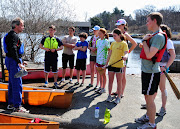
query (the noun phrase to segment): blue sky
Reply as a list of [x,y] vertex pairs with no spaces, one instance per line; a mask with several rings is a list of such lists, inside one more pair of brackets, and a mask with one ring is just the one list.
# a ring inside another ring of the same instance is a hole
[[[70,8],[75,10],[73,11],[76,15],[75,21],[84,21],[95,15],[100,13],[104,11],[107,11],[112,12],[113,10],[113,8],[117,7],[120,9],[124,10],[126,15],[132,14],[130,15],[134,16],[134,15],[133,11],[137,9],[141,9],[142,8],[146,5],[154,5],[157,9],[166,8],[170,6],[176,5],[180,6],[180,0],[65,0],[69,3],[72,8]],[[84,17],[88,16],[87,17],[87,18]]]

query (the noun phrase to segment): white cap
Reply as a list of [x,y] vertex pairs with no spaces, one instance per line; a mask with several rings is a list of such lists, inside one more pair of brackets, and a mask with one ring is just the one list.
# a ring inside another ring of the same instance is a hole
[[100,30],[100,28],[97,24],[96,26],[94,26],[93,30]]
[[122,24],[126,25],[126,21],[123,19],[119,19],[115,25],[122,25]]

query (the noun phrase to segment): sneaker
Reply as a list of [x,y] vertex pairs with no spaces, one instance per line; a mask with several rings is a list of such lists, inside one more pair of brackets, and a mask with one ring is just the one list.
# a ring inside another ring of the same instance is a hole
[[101,87],[99,87],[99,88],[94,91],[96,92],[100,92],[101,91]]
[[56,81],[54,84],[54,86],[56,89],[60,87],[58,85]]
[[111,98],[110,94],[106,100],[107,102],[111,102],[112,100],[112,96]]
[[85,88],[89,88],[94,87],[92,86],[94,85],[90,84]]
[[72,82],[72,78],[69,79],[69,84],[74,84]]
[[156,124],[154,128],[150,123],[147,123],[141,126],[137,127],[137,129],[156,129]]
[[160,116],[163,117],[166,113],[166,111],[162,106],[159,112],[160,113],[155,114],[158,116]]
[[18,108],[14,108],[13,111],[16,112],[29,113],[29,110],[27,110],[23,107],[22,106]]
[[79,85],[79,82],[77,82],[73,85]]
[[114,102],[115,104],[119,104],[120,102],[120,98],[118,96]]
[[82,82],[79,86],[81,87],[85,85],[83,84]]
[[94,90],[98,89],[99,87],[96,85],[94,88]]
[[65,83],[65,79],[61,79],[61,82],[60,80],[59,85],[62,83]]
[[106,93],[105,89],[103,88],[98,92],[101,94]]
[[146,114],[141,117],[134,120],[136,121],[134,122],[142,124],[149,122],[149,118],[146,117]]
[[48,87],[48,82],[46,80],[45,83],[43,87]]
[[13,104],[11,104],[7,106],[7,109],[10,110],[14,109]]

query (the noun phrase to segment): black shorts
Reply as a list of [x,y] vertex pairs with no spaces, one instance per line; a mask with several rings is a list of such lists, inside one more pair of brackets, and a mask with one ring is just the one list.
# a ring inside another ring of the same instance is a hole
[[90,54],[90,61],[92,61],[96,63],[96,56],[91,56]]
[[51,72],[50,71],[51,69],[53,73],[57,73],[58,71],[58,66],[57,68],[58,61],[57,56],[51,56],[47,57],[46,55],[45,60],[45,70],[43,70],[47,73]]
[[66,69],[67,67],[68,60],[69,61],[69,65],[70,69],[73,69],[74,67],[74,54],[72,55],[68,55],[63,53],[62,56],[62,63],[63,69]]
[[123,68],[118,68],[109,66],[108,68],[108,72],[123,73]]
[[80,70],[86,70],[86,59],[78,59],[77,58],[76,63],[75,69]]
[[142,72],[141,78],[142,84],[142,94],[147,95],[152,95],[158,91],[158,87],[160,80],[160,72],[158,73],[146,73]]

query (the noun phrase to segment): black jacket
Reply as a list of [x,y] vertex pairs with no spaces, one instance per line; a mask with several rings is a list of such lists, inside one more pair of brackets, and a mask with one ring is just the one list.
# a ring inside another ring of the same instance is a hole
[[19,54],[19,50],[21,46],[21,42],[19,37],[18,37],[17,33],[12,30],[7,34],[7,35],[5,39],[5,42],[7,46],[7,51],[9,52],[5,54],[7,55],[5,56],[13,58],[16,62],[17,60],[17,63],[21,63],[22,62],[18,59],[22,57],[22,56],[23,55]]

